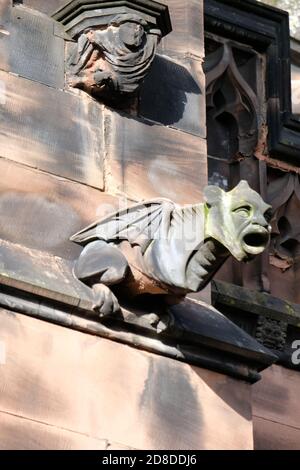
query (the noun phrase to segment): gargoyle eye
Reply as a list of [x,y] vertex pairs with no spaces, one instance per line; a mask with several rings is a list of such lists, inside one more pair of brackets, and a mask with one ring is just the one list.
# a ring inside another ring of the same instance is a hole
[[243,205],[245,206],[240,206],[232,211],[240,216],[245,217],[249,217],[251,213],[251,207],[247,205]]
[[271,221],[272,217],[272,211],[273,210],[269,209],[264,213],[264,216],[265,220],[269,223]]

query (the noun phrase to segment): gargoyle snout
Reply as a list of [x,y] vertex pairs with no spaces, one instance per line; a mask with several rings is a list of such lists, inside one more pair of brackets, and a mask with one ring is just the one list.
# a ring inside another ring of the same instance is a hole
[[266,229],[267,230],[269,230],[269,224],[264,215],[262,214],[255,214],[252,219],[252,223],[255,225],[257,225]]

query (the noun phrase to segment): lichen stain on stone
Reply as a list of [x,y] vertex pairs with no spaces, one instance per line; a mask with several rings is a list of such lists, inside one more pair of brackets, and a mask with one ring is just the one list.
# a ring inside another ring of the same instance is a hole
[[[164,360],[150,358],[147,378],[145,382],[139,405],[142,414],[147,416],[148,429],[147,432],[154,446],[159,446],[160,442],[168,443],[168,448],[172,449],[175,443],[182,449],[196,447],[199,440],[199,435],[204,425],[204,420],[202,411],[196,391],[191,381],[191,377],[181,365],[169,364]],[[180,433],[181,427],[184,427],[184,433]]]

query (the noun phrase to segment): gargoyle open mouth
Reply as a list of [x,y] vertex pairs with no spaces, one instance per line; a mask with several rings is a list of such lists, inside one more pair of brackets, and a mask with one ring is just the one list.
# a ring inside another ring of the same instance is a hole
[[261,226],[257,225],[258,226],[253,226],[244,231],[242,235],[242,247],[245,252],[250,255],[257,255],[263,252],[267,245],[269,241],[269,231],[265,228]]

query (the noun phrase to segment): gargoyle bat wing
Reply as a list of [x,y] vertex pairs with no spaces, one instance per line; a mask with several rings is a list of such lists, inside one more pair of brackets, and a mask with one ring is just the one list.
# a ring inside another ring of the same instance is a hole
[[89,243],[96,240],[104,240],[108,242],[127,240],[133,245],[135,244],[140,245],[143,252],[151,240],[158,237],[166,237],[170,226],[172,212],[176,206],[173,202],[167,199],[155,199],[136,204],[130,207],[113,213],[95,222],[72,236],[69,240],[84,246]]

